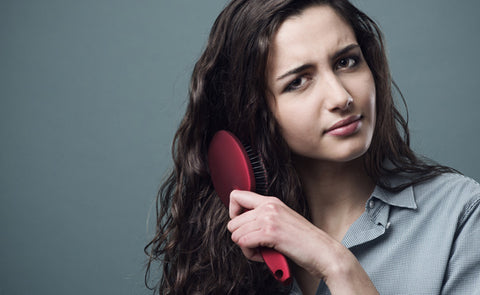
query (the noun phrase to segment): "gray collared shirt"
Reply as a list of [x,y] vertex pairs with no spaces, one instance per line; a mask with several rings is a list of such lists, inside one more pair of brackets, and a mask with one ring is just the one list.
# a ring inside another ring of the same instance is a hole
[[[398,193],[392,193],[377,186],[366,204],[365,211],[352,225],[347,232],[342,242],[357,258],[378,290],[380,294],[480,294],[480,187],[478,183],[469,178],[456,174],[445,174],[426,182],[412,186]],[[316,295],[331,294],[325,284],[320,282]],[[295,283],[291,295],[302,293]]]

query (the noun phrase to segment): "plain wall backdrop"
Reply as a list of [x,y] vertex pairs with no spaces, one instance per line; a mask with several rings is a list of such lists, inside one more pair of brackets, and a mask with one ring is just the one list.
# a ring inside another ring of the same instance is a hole
[[[173,135],[185,109],[189,77],[194,63],[203,49],[212,23],[225,4],[226,0],[174,0],[83,0],[1,0],[0,5],[0,295],[103,294],[150,294],[143,284],[145,258],[142,248],[153,235],[154,201],[159,184],[171,165],[170,148]],[[480,19],[477,14],[480,2],[473,0],[450,1],[444,0],[355,0],[356,4],[379,23],[385,34],[392,72],[408,103],[413,147],[419,152],[479,180],[479,114],[480,100],[478,96],[480,60],[477,52],[480,47]]]

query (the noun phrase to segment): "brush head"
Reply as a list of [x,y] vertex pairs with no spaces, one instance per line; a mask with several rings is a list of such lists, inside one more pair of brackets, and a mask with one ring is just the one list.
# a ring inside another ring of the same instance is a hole
[[238,138],[228,131],[220,130],[214,136],[210,144],[208,152],[208,162],[212,181],[215,190],[224,204],[228,207],[230,193],[235,189],[242,190],[255,191],[256,184],[254,171],[247,152]]

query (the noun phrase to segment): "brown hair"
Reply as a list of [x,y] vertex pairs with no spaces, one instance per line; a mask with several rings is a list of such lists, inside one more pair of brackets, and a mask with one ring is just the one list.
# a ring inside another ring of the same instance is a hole
[[[390,75],[382,35],[374,21],[345,0],[233,0],[222,12],[213,25],[206,48],[194,68],[190,86],[188,107],[174,139],[172,149],[174,168],[170,175],[160,188],[157,198],[157,222],[156,235],[144,249],[149,258],[146,274],[146,282],[148,287],[153,262],[160,262],[162,274],[153,289],[163,294],[281,294],[288,291],[276,282],[263,264],[248,261],[237,246],[231,240],[226,225],[229,219],[228,212],[214,192],[210,178],[207,163],[207,147],[214,133],[221,129],[230,130],[244,141],[250,143],[263,159],[268,172],[270,194],[279,198],[289,206],[308,218],[308,207],[303,196],[300,182],[291,162],[290,151],[280,134],[278,126],[267,104],[266,68],[271,39],[285,19],[299,14],[312,5],[329,5],[351,25],[375,80],[376,90],[377,121],[371,145],[364,158],[367,172],[376,184],[390,190],[398,191],[409,185],[425,180],[452,169],[427,163],[417,158],[410,148],[407,123],[395,106],[392,93],[393,82]],[[384,176],[399,173],[408,176],[406,182],[399,186],[391,187]],[[384,161],[389,160],[393,165],[385,168]]]

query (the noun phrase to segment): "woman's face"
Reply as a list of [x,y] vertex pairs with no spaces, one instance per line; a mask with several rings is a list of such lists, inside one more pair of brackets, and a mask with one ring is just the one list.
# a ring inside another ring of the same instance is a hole
[[372,74],[363,56],[352,28],[328,6],[316,6],[306,9],[302,14],[287,19],[280,27],[273,40],[268,62],[268,85],[274,97],[269,97],[269,105],[280,127],[283,136],[295,156],[335,162],[346,162],[362,156],[370,146],[375,124],[375,86]]

